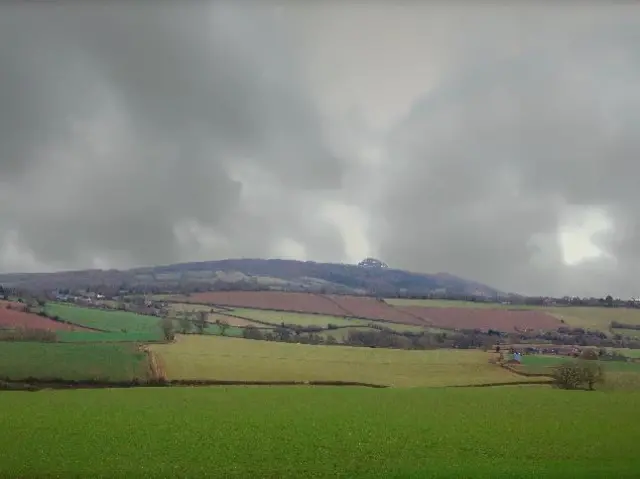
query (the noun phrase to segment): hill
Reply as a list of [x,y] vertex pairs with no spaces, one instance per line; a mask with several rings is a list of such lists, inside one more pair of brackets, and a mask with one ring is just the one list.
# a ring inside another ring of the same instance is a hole
[[85,288],[101,288],[105,290],[133,289],[141,292],[178,291],[189,292],[209,290],[262,290],[266,289],[326,293],[372,294],[382,296],[422,296],[432,293],[455,295],[475,295],[493,297],[504,294],[489,286],[445,273],[429,274],[415,273],[396,269],[345,264],[307,262],[292,260],[266,259],[229,259],[218,261],[184,263],[124,270],[89,270],[48,273],[34,273],[0,274],[0,283],[5,287],[36,291]]

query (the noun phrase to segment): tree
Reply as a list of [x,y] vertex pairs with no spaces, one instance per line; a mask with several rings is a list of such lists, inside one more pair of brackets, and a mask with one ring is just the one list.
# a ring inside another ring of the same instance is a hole
[[224,336],[226,331],[229,327],[230,326],[226,320],[220,320],[218,324],[219,326],[221,335]]
[[590,390],[594,390],[596,384],[603,383],[605,380],[604,370],[598,361],[581,359],[583,360],[568,361],[554,368],[553,373],[553,377],[558,387],[565,389],[577,389],[585,387]]
[[207,323],[208,313],[205,311],[200,311],[197,315],[197,317],[194,323],[198,333],[200,334],[204,334],[204,330],[206,329]]
[[164,337],[166,341],[171,341],[175,338],[174,324],[173,320],[167,317],[160,320],[160,326],[163,332]]
[[613,299],[611,295],[607,295],[605,299],[606,306],[608,307],[612,307],[613,305]]
[[193,324],[191,320],[187,317],[183,317],[179,320],[181,332],[184,334],[186,334],[190,332],[193,326]]

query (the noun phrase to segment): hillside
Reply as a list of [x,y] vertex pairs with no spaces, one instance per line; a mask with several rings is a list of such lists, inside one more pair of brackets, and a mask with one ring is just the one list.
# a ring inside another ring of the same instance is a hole
[[65,288],[103,287],[108,288],[133,288],[141,290],[181,290],[185,291],[238,289],[245,290],[268,289],[333,293],[377,294],[381,296],[410,295],[423,295],[434,292],[468,295],[477,294],[494,297],[501,293],[494,288],[445,273],[429,274],[414,273],[390,268],[376,268],[345,264],[322,263],[272,259],[228,259],[228,260],[175,264],[126,270],[90,270],[47,273],[0,274],[0,284],[6,287],[34,290],[51,290]]

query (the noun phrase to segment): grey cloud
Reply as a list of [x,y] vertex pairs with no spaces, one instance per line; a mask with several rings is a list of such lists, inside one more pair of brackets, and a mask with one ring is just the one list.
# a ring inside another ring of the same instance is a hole
[[[389,164],[387,187],[379,202],[381,219],[374,231],[380,236],[379,251],[386,261],[405,267],[427,271],[442,270],[489,282],[506,290],[546,294],[605,294],[610,290],[622,295],[636,295],[640,289],[635,273],[640,257],[637,211],[640,138],[637,134],[640,106],[640,18],[621,15],[617,23],[608,18],[605,26],[593,26],[578,37],[567,35],[558,29],[538,32],[549,39],[542,46],[507,60],[495,61],[485,58],[480,67],[462,68],[479,62],[468,59],[460,51],[460,67],[441,81],[441,86],[415,105],[409,115],[390,133],[387,156],[395,161]],[[606,260],[592,261],[573,267],[564,266],[556,236],[565,209],[571,205],[604,208],[614,220],[614,231],[593,239],[618,259],[615,269]],[[472,42],[482,42],[482,29],[466,31]],[[497,37],[495,51],[511,39]]]
[[[193,259],[195,253],[184,249],[174,235],[175,225],[193,219],[225,239],[217,247],[199,252],[208,257],[241,256],[267,256],[280,237],[293,235],[316,255],[340,254],[341,242],[333,225],[321,224],[328,241],[324,246],[303,225],[313,217],[313,209],[302,211],[296,205],[315,190],[320,202],[323,192],[340,189],[344,165],[325,140],[322,121],[307,90],[296,50],[271,10],[256,3],[192,2],[178,7],[163,3],[145,6],[142,2],[79,5],[70,1],[54,5],[0,6],[0,185],[3,199],[0,233],[18,232],[23,248],[32,251],[39,262],[60,267],[85,267],[92,256],[114,259],[115,267]],[[269,200],[250,208],[243,201],[243,184],[231,174],[238,163],[246,169],[265,170],[276,185]]]

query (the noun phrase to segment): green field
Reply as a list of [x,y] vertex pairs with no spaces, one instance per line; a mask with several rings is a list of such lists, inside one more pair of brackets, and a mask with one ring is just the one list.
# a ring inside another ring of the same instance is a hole
[[11,380],[21,380],[29,378],[44,380],[54,379],[71,380],[89,380],[94,379],[114,381],[130,381],[135,378],[146,379],[148,371],[147,356],[131,344],[75,344],[53,343],[7,342],[0,344],[0,378]]
[[[640,363],[634,363],[615,361],[598,361],[605,371],[605,380],[604,384],[598,386],[599,389],[608,390],[623,390],[627,389],[636,390],[640,389]],[[564,362],[575,361],[575,359],[564,356],[526,355],[522,357],[522,369],[527,372],[536,373],[551,373],[551,368]]]
[[525,387],[468,389],[400,389],[374,390],[359,388],[245,388],[190,388],[29,392],[8,392],[0,394],[0,410],[11,412],[0,416],[0,475],[4,477],[196,477],[273,478],[328,477],[361,478],[413,477],[428,478],[474,477],[498,478],[637,477],[640,464],[637,445],[640,440],[640,393],[589,393]]
[[160,318],[132,313],[124,311],[113,311],[81,307],[56,303],[47,303],[45,310],[47,314],[57,316],[65,320],[84,326],[115,332],[147,333],[152,337],[160,340],[163,334],[159,325]]
[[157,344],[149,347],[158,355],[164,366],[168,379],[199,379],[253,381],[349,381],[404,387],[421,386],[443,386],[511,382],[528,380],[488,362],[489,354],[478,350],[461,350],[445,349],[426,351],[419,351],[361,348],[342,346],[313,346],[300,344],[190,335],[178,337],[174,344]]

